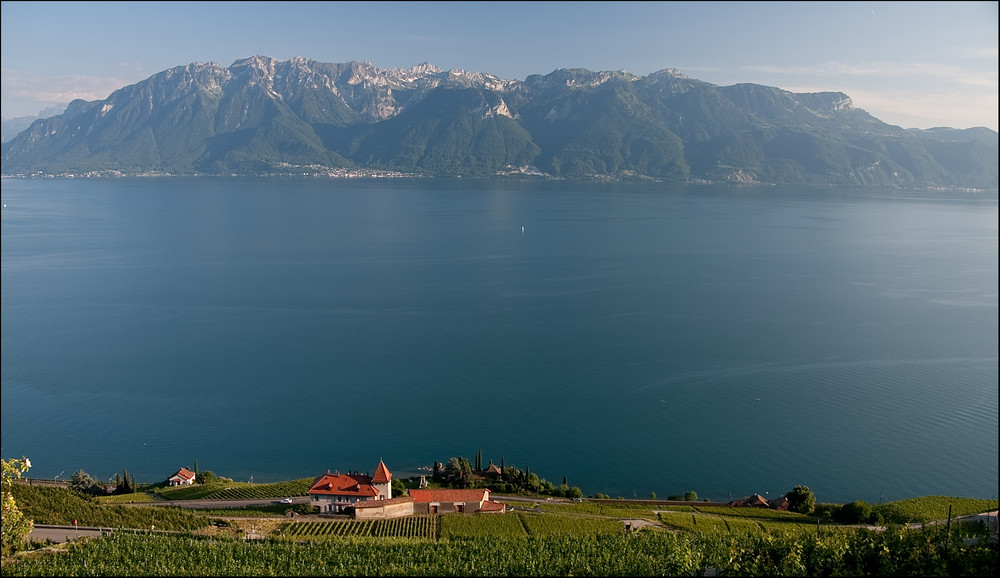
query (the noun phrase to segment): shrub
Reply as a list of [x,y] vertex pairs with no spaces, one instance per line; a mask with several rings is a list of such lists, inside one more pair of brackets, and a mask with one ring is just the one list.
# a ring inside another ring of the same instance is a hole
[[856,524],[868,522],[872,515],[872,506],[863,500],[858,500],[844,505],[834,514],[833,519],[839,523],[844,524]]
[[205,470],[200,472],[196,475],[195,482],[201,484],[208,484],[213,483],[219,481],[217,476],[213,472],[209,470]]
[[788,510],[803,514],[811,514],[815,507],[815,497],[813,492],[806,486],[798,485],[793,488],[793,490],[784,496],[788,498],[789,504]]

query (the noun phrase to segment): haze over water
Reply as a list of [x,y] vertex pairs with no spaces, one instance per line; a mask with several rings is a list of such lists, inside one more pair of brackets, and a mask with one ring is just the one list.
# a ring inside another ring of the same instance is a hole
[[275,481],[315,476],[331,469],[372,471],[382,458],[397,477],[457,455],[526,467],[558,485],[564,476],[585,493],[640,498],[697,491],[700,497],[724,500],[757,492],[773,497],[804,483],[823,501],[883,501],[930,494],[996,498],[998,478],[998,194],[847,189],[414,180],[178,179],[2,181],[2,454],[32,459],[31,477],[69,477],[79,468],[105,481],[126,467],[142,483],[162,480],[184,465],[240,480]]

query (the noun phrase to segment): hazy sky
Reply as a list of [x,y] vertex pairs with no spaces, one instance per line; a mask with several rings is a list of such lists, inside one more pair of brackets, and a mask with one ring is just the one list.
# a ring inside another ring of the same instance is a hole
[[986,126],[998,130],[998,2],[52,2],[2,1],[1,40],[3,118],[38,114],[43,108],[75,99],[102,100],[115,90],[169,68],[196,62],[215,62],[227,66],[242,58],[258,54],[282,60],[299,56],[323,62],[369,61],[378,68],[409,68],[427,61],[444,69],[465,69],[517,80],[563,68],[623,70],[639,75],[675,67],[690,77],[723,86],[747,81],[797,92],[840,91],[852,97],[854,104],[884,121],[907,128]]

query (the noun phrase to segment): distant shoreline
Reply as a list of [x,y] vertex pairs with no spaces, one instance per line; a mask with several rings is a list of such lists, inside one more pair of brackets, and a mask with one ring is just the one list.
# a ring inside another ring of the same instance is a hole
[[[274,179],[297,178],[353,181],[364,180],[438,180],[505,181],[516,180],[579,183],[661,184],[670,185],[752,187],[792,187],[810,189],[821,189],[840,188],[844,185],[826,184],[806,184],[780,185],[776,183],[753,181],[744,182],[697,180],[683,181],[668,181],[653,179],[626,179],[596,176],[586,179],[569,179],[540,174],[515,172],[490,176],[447,176],[427,175],[367,169],[335,169],[324,172],[308,173],[239,174],[220,175],[200,174],[144,173],[129,174],[116,171],[96,171],[84,173],[56,173],[0,174],[0,179],[43,180],[88,180],[111,179],[177,178],[236,179],[245,178]],[[888,189],[897,190],[977,193],[1000,192],[1000,188],[992,189],[960,187],[912,187],[902,188],[883,186],[873,186],[851,185],[860,189],[883,190]]]

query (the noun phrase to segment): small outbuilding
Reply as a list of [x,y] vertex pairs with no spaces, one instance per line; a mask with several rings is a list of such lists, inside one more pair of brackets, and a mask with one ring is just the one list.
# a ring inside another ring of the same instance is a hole
[[489,501],[490,489],[410,489],[409,494],[414,500],[414,514],[472,513],[481,511],[486,512],[501,512],[505,511],[505,505]]
[[168,485],[170,486],[193,485],[196,477],[195,473],[183,467],[176,473],[168,478]]

